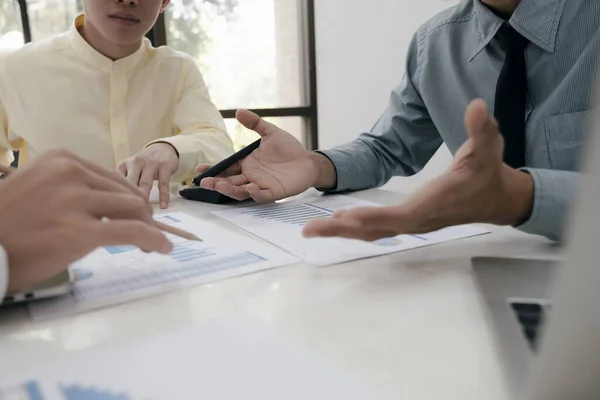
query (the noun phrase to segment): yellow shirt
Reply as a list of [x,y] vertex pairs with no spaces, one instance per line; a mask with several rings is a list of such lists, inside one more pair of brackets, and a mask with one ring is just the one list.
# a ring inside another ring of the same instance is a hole
[[119,163],[155,141],[163,141],[172,144],[179,151],[180,165],[173,179],[181,181],[193,176],[196,163],[216,163],[233,152],[233,146],[219,111],[211,101],[203,77],[190,56],[166,47],[154,48],[146,38],[140,49],[132,55],[114,62],[98,52],[85,41],[77,29],[83,25],[83,16],[79,16],[70,31],[45,41],[29,44],[18,50],[0,54],[0,162],[12,162],[12,150],[20,150],[20,162],[24,163],[42,153],[54,148],[65,148],[84,158],[113,170]]

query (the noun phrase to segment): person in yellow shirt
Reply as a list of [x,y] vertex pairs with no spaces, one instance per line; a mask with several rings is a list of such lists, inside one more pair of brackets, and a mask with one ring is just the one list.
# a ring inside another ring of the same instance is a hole
[[19,162],[24,164],[48,150],[62,148],[109,169],[116,169],[149,196],[154,181],[158,180],[161,209],[168,206],[170,182],[182,182],[193,176],[196,163],[216,163],[233,152],[233,146],[220,113],[211,100],[203,77],[190,56],[167,47],[154,48],[145,36],[170,0],[82,0],[84,14],[78,17],[69,31],[45,41],[29,44],[20,49],[0,55],[0,162],[11,163],[13,150],[20,150]]

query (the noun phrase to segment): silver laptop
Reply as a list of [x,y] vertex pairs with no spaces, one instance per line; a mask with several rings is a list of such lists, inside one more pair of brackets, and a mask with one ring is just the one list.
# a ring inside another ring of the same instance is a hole
[[495,336],[498,351],[504,366],[505,374],[514,398],[530,400],[553,400],[600,399],[600,117],[589,136],[590,142],[585,155],[584,174],[578,201],[567,234],[568,242],[563,260],[559,262],[528,260],[479,258],[473,259],[474,271],[482,296],[487,304],[492,328]]

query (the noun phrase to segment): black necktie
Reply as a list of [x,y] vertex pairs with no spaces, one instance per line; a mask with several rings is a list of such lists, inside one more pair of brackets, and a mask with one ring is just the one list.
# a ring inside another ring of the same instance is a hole
[[505,62],[498,80],[496,89],[494,114],[499,124],[499,128],[505,139],[504,162],[515,169],[525,166],[525,121],[527,86],[526,68],[524,51],[529,41],[506,23],[499,31],[497,36],[506,54]]

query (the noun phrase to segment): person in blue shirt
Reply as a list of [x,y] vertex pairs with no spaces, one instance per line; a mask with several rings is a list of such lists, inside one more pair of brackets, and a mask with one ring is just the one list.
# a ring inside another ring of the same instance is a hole
[[[451,168],[398,206],[338,212],[333,218],[311,222],[304,229],[305,236],[335,236],[372,240],[404,233],[419,233],[459,224],[480,222],[514,226],[526,232],[560,240],[564,224],[577,189],[580,156],[593,112],[590,103],[600,45],[600,3],[596,0],[464,0],[457,5],[439,14],[420,27],[413,37],[407,59],[405,77],[392,92],[388,107],[371,130],[350,143],[326,151],[308,152],[287,133],[244,110],[237,112],[240,122],[264,137],[260,149],[219,177],[203,179],[202,186],[238,199],[252,198],[262,203],[301,193],[312,186],[331,193],[379,187],[395,176],[418,174],[443,142],[455,156]],[[209,166],[199,165],[197,171],[205,171]]]

